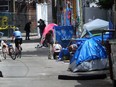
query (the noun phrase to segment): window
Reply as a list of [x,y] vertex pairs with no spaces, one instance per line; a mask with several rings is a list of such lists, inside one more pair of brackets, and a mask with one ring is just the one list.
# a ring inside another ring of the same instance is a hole
[[0,1],[0,11],[3,11],[4,12],[9,10],[9,5],[8,1]]
[[8,5],[8,1],[0,1],[0,6],[3,5]]
[[5,7],[0,7],[0,11],[8,11],[8,6],[3,6]]

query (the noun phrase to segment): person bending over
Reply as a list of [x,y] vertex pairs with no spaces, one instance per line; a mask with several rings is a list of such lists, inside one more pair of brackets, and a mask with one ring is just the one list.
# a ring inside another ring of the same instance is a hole
[[69,58],[74,54],[78,47],[77,48],[77,44],[72,44],[66,48],[64,48],[60,51],[59,55],[58,60],[59,61],[63,60],[63,56],[67,56]]

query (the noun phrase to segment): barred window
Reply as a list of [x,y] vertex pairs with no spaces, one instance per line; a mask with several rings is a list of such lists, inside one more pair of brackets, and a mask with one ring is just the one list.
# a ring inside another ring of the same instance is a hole
[[0,1],[0,5],[4,5],[2,6],[7,5],[8,5],[8,1]]
[[0,1],[0,11],[8,11],[9,9],[9,2],[7,1]]

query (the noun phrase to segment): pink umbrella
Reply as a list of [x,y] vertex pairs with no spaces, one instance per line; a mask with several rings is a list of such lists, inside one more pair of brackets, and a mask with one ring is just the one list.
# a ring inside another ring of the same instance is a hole
[[45,36],[51,29],[54,33],[53,28],[54,26],[58,26],[58,25],[54,23],[49,23],[51,24],[48,24],[45,28],[43,32],[43,35],[41,36]]
[[42,36],[40,44],[41,43],[42,44],[44,40],[47,33],[51,30],[54,32],[53,28],[54,26],[58,26],[58,25],[54,23],[51,23],[47,25],[44,30]]

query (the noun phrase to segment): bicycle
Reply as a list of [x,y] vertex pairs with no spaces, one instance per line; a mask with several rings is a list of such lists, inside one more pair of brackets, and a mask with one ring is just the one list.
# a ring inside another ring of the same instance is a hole
[[15,48],[16,53],[15,51],[15,57],[17,58],[21,58],[22,54],[22,48],[20,44],[17,45],[19,46]]
[[[8,54],[14,61],[16,59],[15,54],[14,48],[13,48],[12,44],[8,43],[7,40],[1,40],[2,53],[5,60]],[[2,38],[4,34],[3,32],[0,32],[0,38]]]
[[9,50],[8,48],[9,52],[9,56],[14,60],[16,59],[15,54],[15,53],[14,49],[12,45],[10,45],[8,46]]
[[2,53],[5,60],[6,59],[7,53],[7,49],[5,45],[3,45],[2,49]]
[[2,53],[5,60],[8,54],[14,61],[16,59],[15,54],[15,52],[13,46],[10,44],[8,44],[8,51],[6,45],[3,45],[2,49]]

